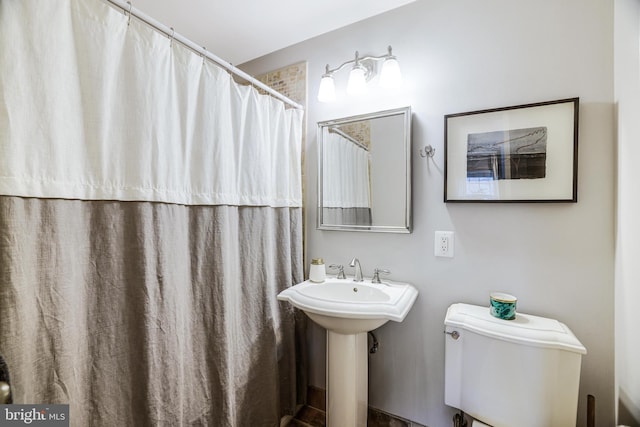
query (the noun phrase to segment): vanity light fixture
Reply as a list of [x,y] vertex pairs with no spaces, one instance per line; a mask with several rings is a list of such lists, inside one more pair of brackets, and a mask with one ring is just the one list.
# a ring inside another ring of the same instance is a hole
[[355,53],[355,59],[347,61],[332,70],[327,64],[321,80],[317,99],[321,102],[332,102],[336,100],[335,89],[334,74],[352,64],[346,90],[348,95],[360,95],[366,93],[367,89],[367,82],[376,75],[374,66],[377,61],[384,61],[382,65],[382,69],[380,73],[379,85],[384,88],[397,88],[401,86],[402,80],[399,64],[396,57],[392,53],[392,47],[388,45],[388,53],[380,56],[370,56],[360,57],[357,51]]

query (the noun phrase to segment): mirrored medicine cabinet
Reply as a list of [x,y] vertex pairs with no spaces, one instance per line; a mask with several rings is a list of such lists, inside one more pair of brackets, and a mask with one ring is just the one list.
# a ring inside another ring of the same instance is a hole
[[318,177],[318,230],[330,230],[411,233],[411,107],[395,109],[319,122],[318,127],[319,166]]

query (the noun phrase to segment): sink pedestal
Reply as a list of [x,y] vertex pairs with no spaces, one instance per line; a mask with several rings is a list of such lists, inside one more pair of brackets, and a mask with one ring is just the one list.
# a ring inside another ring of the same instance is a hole
[[327,418],[327,427],[343,427],[347,426],[360,427],[367,427],[368,395],[368,369],[367,332],[348,334],[343,334],[327,330],[326,380]]

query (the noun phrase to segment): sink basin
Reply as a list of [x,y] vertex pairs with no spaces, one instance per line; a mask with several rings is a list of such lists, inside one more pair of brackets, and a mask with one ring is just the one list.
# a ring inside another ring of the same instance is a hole
[[300,283],[281,292],[278,296],[279,300],[288,301],[294,306],[304,311],[312,320],[325,328],[339,333],[348,334],[371,331],[381,326],[390,320],[402,322],[411,308],[418,294],[417,289],[407,283],[389,282],[382,284],[372,283],[369,279],[362,282],[356,282],[351,279],[342,279],[328,278],[324,283],[316,283],[308,281]]

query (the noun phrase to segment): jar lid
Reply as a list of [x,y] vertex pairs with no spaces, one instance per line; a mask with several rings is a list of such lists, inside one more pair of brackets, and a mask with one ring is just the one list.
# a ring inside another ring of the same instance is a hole
[[311,262],[312,265],[322,265],[324,264],[324,260],[321,258],[313,258]]

